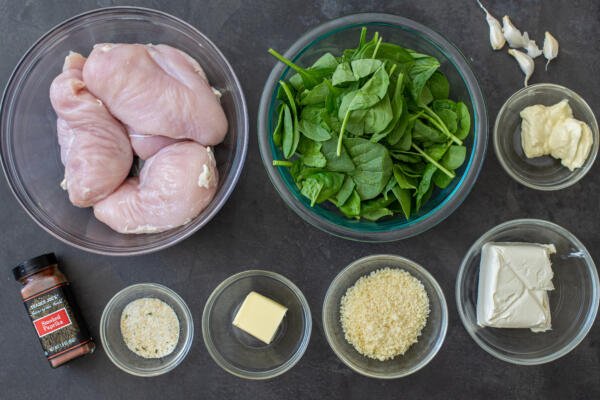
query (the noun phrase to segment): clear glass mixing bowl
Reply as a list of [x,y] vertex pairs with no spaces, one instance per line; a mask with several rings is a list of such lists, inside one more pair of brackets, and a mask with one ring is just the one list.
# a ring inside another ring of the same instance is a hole
[[[552,361],[570,352],[582,341],[592,327],[597,313],[600,296],[600,285],[598,275],[594,261],[585,247],[575,236],[565,229],[551,222],[533,219],[520,219],[506,222],[495,227],[481,236],[472,246],[463,259],[456,282],[456,303],[462,321],[467,331],[479,346],[492,355],[507,362],[524,365],[535,365]],[[481,247],[488,242],[525,242],[555,245],[557,253],[551,256],[555,290],[549,291],[552,330],[535,334],[528,329],[515,329],[482,327],[478,326],[476,313]]]
[[[448,325],[448,311],[445,297],[441,288],[433,276],[424,268],[415,262],[399,256],[391,255],[372,255],[355,261],[340,272],[330,284],[325,297],[322,311],[323,327],[327,341],[338,357],[351,369],[365,376],[383,379],[392,379],[404,377],[416,372],[427,365],[435,356],[441,348],[447,333]],[[410,347],[405,354],[386,361],[380,361],[368,358],[362,355],[350,344],[346,341],[340,318],[340,306],[342,297],[346,294],[347,290],[355,284],[358,279],[382,268],[389,268],[405,270],[420,281],[424,287],[429,299],[430,312],[425,326],[417,342]]]
[[[202,319],[202,333],[207,350],[215,362],[226,371],[241,378],[255,380],[271,379],[284,373],[298,363],[308,346],[312,328],[312,318],[308,303],[299,288],[286,278],[274,272],[259,270],[249,270],[234,275],[224,280],[211,294],[204,308]],[[252,290],[271,299],[287,308],[286,314],[278,329],[272,342],[268,344],[264,343],[231,324],[245,298]]]
[[[186,238],[202,227],[218,212],[232,192],[241,172],[246,153],[248,138],[248,114],[241,86],[233,70],[219,49],[204,35],[188,24],[170,15],[154,10],[131,7],[111,7],[91,11],[74,17],[56,26],[38,40],[26,53],[15,68],[4,93],[0,118],[2,163],[9,185],[18,201],[32,218],[44,229],[61,240],[78,248],[97,253],[113,255],[127,255],[147,253],[165,248]],[[51,82],[61,70],[64,59],[70,50],[88,54],[94,44],[100,42],[165,43],[187,52],[202,65],[212,85],[223,93],[221,100],[229,122],[229,130],[224,142],[215,148],[220,180],[216,196],[207,208],[187,225],[162,233],[138,235],[127,235],[116,233],[93,217],[92,210],[76,208],[69,202],[67,194],[59,186],[64,174],[56,134],[56,116],[51,106],[48,94]]]
[[451,99],[463,101],[471,111],[472,131],[466,143],[468,149],[466,162],[457,172],[457,177],[446,189],[436,191],[419,213],[407,221],[404,217],[396,216],[373,222],[346,218],[335,208],[324,204],[310,207],[310,200],[301,194],[287,168],[272,166],[273,159],[283,159],[281,152],[273,143],[272,133],[277,121],[276,109],[279,103],[277,99],[278,81],[287,79],[295,72],[278,62],[267,79],[261,98],[258,119],[258,135],[260,151],[265,168],[278,193],[291,208],[306,221],[320,229],[339,237],[370,242],[385,242],[411,237],[431,228],[445,219],[464,201],[478,177],[485,155],[488,137],[488,127],[485,103],[480,87],[464,55],[452,44],[441,35],[418,23],[395,15],[366,13],[348,16],[330,21],[310,31],[297,40],[284,55],[301,66],[308,66],[327,51],[339,56],[344,49],[356,47],[362,26],[367,27],[371,35],[377,30],[384,40],[434,56],[441,62],[441,69],[450,81]]

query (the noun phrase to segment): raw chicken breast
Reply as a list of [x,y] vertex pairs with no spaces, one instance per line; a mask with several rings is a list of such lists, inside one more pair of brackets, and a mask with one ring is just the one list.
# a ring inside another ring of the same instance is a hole
[[128,133],[134,153],[141,159],[146,160],[158,152],[162,148],[181,140],[179,139],[174,139],[169,137],[157,135],[148,135],[140,134],[130,131]]
[[165,231],[188,223],[208,205],[214,196],[217,188],[218,176],[215,159],[211,149],[191,141],[186,141],[169,145],[147,160],[143,166],[139,177],[130,178],[114,193],[94,206],[95,217],[119,233],[153,233]]
[[88,84],[90,91],[103,101],[112,114],[136,133],[148,135],[159,135],[179,139],[192,139],[205,146],[212,146],[221,142],[226,134],[228,126],[225,114],[202,69],[197,62],[184,52],[166,45],[116,44],[97,44],[89,56],[83,70],[84,81]]
[[133,153],[124,126],[111,115],[101,101],[90,93],[82,79],[82,70],[86,61],[84,57],[76,53],[70,53],[65,60],[62,73],[55,78],[50,88],[50,98],[52,105],[58,116],[57,123],[57,132],[61,153],[61,159],[65,167],[65,178],[61,186],[68,191],[70,202],[79,207],[89,207],[112,193],[126,178],[132,165]]

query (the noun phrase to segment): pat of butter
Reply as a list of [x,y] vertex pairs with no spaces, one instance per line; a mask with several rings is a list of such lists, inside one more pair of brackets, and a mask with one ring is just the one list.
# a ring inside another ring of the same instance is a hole
[[477,307],[477,325],[500,328],[528,328],[535,332],[541,332],[551,329],[551,318],[547,291],[555,289],[552,283],[553,274],[549,256],[557,251],[553,245],[526,243],[486,243],[482,249],[480,268]]
[[233,325],[241,329],[251,335],[267,344],[272,341],[278,328],[287,312],[287,308],[272,300],[253,291],[248,294],[242,304],[233,321]]

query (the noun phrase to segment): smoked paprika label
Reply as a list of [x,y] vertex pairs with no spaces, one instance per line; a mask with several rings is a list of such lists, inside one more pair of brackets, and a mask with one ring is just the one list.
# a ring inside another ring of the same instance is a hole
[[77,316],[77,310],[73,309],[72,304],[74,304],[68,284],[62,284],[31,297],[25,300],[24,302],[42,346],[46,355],[49,359],[68,350],[86,343],[91,340],[90,336],[84,325],[79,323]]

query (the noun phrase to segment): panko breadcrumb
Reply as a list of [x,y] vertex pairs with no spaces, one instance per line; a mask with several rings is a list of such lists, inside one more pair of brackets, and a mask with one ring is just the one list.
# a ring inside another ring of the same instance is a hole
[[426,323],[430,311],[428,296],[422,283],[408,272],[400,269],[385,268],[373,272],[358,279],[354,286],[350,287],[341,299],[340,318],[346,340],[361,354],[367,357],[383,361],[391,359],[406,352],[412,344],[416,343]]

